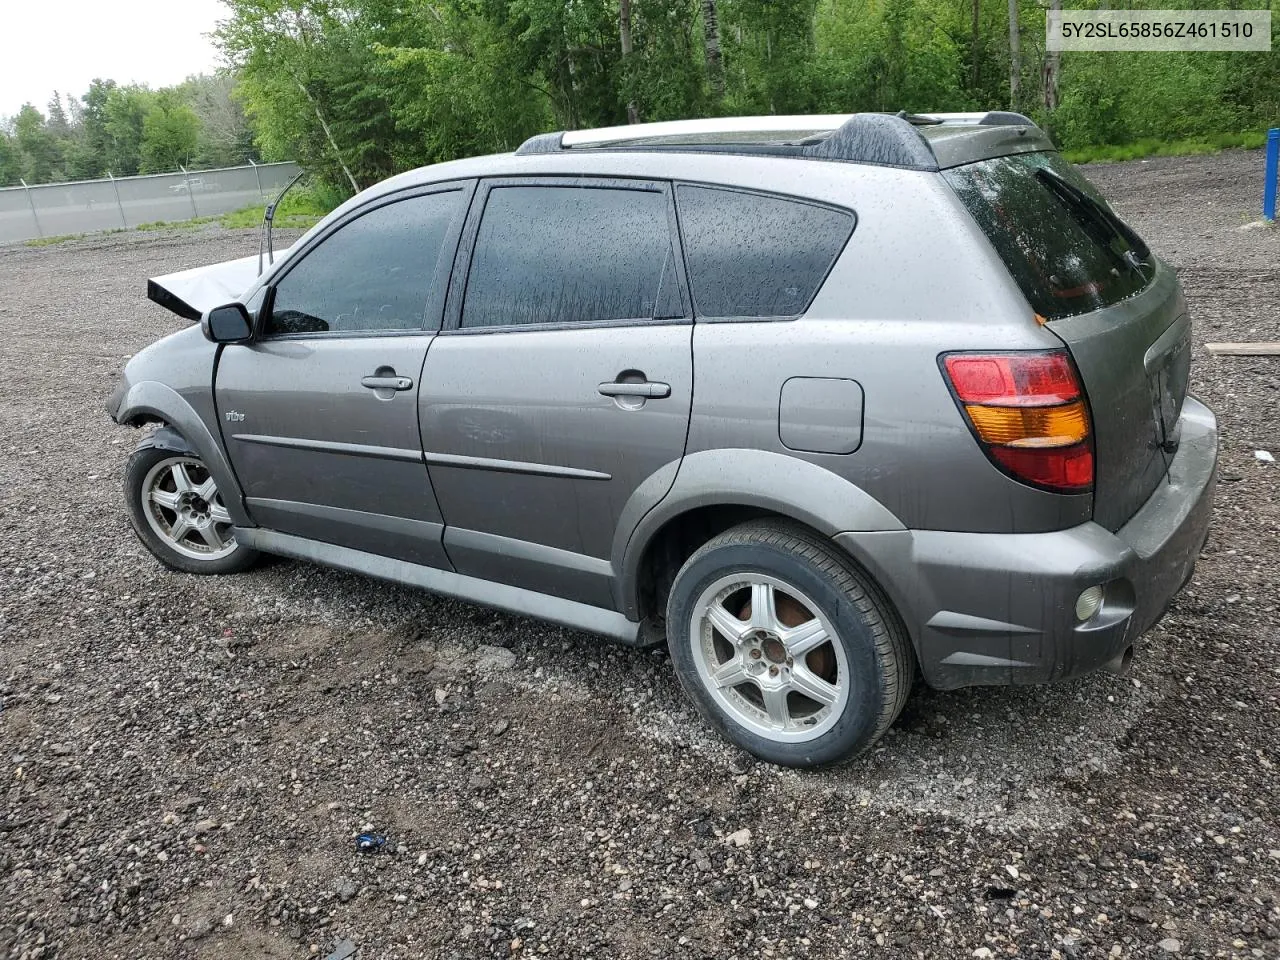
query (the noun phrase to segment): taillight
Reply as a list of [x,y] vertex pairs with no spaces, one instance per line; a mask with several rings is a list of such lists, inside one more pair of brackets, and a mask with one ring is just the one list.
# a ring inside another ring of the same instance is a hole
[[1054,492],[1079,493],[1093,489],[1094,461],[1089,415],[1078,376],[1066,352],[1058,351],[988,354],[966,353],[944,354],[941,361],[955,397],[986,453],[1003,471],[1019,481]]

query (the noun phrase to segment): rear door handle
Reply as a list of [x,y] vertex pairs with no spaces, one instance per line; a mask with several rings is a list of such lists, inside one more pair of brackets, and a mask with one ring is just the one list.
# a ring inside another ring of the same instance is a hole
[[622,382],[617,381],[598,384],[598,392],[605,396],[616,397],[665,398],[670,396],[671,388],[669,384],[658,382]]
[[360,382],[363,387],[376,390],[384,390],[405,391],[413,388],[413,379],[402,376],[375,376],[364,376]]

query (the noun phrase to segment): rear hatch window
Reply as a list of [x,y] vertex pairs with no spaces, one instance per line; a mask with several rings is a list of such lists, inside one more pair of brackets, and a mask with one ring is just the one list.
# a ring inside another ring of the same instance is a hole
[[943,174],[995,248],[1036,313],[1049,320],[1091,312],[1124,300],[1144,290],[1155,273],[1149,249],[1110,209],[1093,187],[1056,153],[1033,153],[1002,157],[947,170]]

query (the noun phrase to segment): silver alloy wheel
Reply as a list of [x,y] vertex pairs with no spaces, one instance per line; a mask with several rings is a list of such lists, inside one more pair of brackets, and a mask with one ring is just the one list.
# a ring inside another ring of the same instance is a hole
[[801,742],[817,738],[831,729],[843,714],[849,697],[849,668],[846,654],[830,622],[811,599],[793,586],[763,573],[743,572],[720,578],[703,591],[693,609],[690,635],[698,676],[719,707],[741,726],[762,737],[779,742]]
[[232,533],[232,518],[221,501],[215,483],[200,460],[189,456],[173,455],[154,465],[146,475],[140,491],[142,510],[152,530],[173,550],[194,560],[209,561],[223,558],[235,551],[238,545]]

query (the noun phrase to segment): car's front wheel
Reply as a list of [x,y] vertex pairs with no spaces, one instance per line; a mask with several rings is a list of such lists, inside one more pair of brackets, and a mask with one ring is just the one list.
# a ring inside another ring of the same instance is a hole
[[703,715],[731,741],[768,762],[811,768],[852,759],[877,740],[900,713],[914,676],[914,656],[902,625],[874,583],[831,543],[801,526],[777,521],[754,521],[730,530],[706,543],[681,568],[670,593],[667,615],[668,642],[678,678]]
[[257,560],[257,552],[237,542],[234,536],[232,519],[221,499],[216,484],[201,460],[191,455],[147,446],[134,452],[126,469],[125,491],[130,519],[136,535],[159,561],[172,569],[195,574],[218,574],[240,572]]

